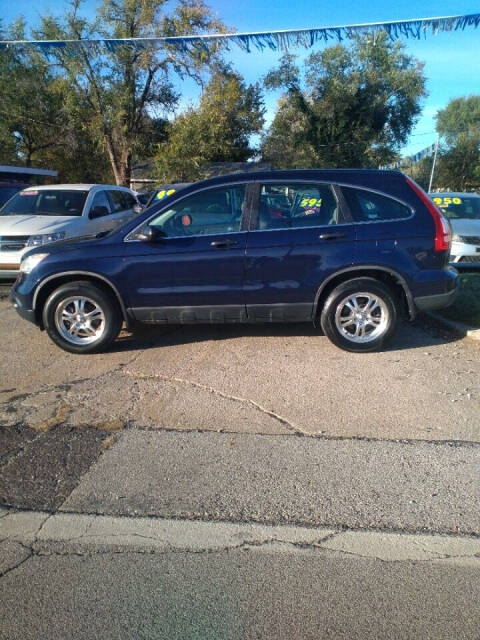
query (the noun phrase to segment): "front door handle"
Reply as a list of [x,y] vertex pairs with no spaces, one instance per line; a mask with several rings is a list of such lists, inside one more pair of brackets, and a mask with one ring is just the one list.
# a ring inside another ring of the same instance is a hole
[[232,246],[238,245],[237,241],[228,240],[225,240],[221,241],[213,241],[209,244],[214,247],[219,248],[226,248]]
[[344,233],[324,233],[326,234],[321,234],[319,235],[319,239],[324,240],[330,240],[339,239],[344,237],[347,235]]

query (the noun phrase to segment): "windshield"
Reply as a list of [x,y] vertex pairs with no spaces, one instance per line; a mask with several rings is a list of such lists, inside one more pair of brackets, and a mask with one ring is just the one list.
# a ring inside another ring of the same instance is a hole
[[39,190],[23,191],[18,193],[8,202],[3,207],[0,211],[0,215],[31,215],[54,216],[81,216],[88,193],[88,191],[78,190],[55,190]]
[[480,197],[468,196],[439,195],[432,197],[433,201],[439,206],[446,217],[450,219],[480,219]]
[[9,186],[0,186],[0,206],[1,206],[6,202],[16,193],[21,189],[21,187]]

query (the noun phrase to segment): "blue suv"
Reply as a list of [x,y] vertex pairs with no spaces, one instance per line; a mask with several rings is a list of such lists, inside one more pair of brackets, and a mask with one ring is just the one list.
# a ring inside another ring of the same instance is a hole
[[62,348],[73,353],[88,353],[105,349],[116,338],[124,321],[129,327],[136,323],[163,324],[280,322],[308,321],[319,325],[331,341],[345,350],[359,352],[378,350],[394,334],[399,318],[413,319],[418,311],[445,307],[455,299],[457,272],[448,266],[451,237],[450,227],[438,208],[414,182],[400,172],[369,170],[285,170],[223,176],[185,186],[115,231],[88,238],[53,243],[30,251],[24,258],[10,298],[20,314],[47,331],[51,339]]

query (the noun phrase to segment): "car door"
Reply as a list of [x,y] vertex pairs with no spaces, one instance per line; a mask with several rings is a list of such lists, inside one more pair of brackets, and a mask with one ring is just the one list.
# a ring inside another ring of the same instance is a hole
[[[245,185],[234,185],[205,189],[168,204],[138,229],[127,236],[124,271],[127,283],[129,304],[135,319],[155,323],[233,322],[245,320],[245,303],[243,289],[243,272],[247,232],[244,228],[245,222]],[[156,235],[157,241],[144,241],[140,239],[149,226]]]
[[113,228],[118,227],[130,220],[134,215],[133,207],[136,202],[130,194],[120,189],[111,189],[109,192],[112,210],[111,219]]
[[258,321],[303,321],[312,319],[315,298],[319,287],[328,275],[353,263],[355,244],[355,227],[344,215],[341,192],[334,185],[316,182],[271,181],[257,184],[257,206],[252,219],[246,252],[244,284],[247,314],[250,319]]
[[138,200],[132,194],[127,191],[122,191],[123,195],[125,207],[126,207],[123,212],[122,223],[126,222],[136,216],[140,211],[141,213],[142,208]]
[[[112,207],[106,190],[97,190],[93,196],[88,211],[88,234],[95,234],[106,231],[111,231],[114,227],[114,223],[112,219]],[[96,216],[93,212],[96,207],[102,207],[104,211],[104,215]]]

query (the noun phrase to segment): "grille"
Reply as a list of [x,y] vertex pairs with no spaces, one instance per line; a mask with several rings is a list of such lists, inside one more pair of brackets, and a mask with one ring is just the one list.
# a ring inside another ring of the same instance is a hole
[[0,236],[0,251],[19,251],[23,249],[26,245],[30,236]]
[[466,243],[467,244],[476,244],[480,245],[480,236],[462,236],[462,242]]
[[474,263],[480,263],[480,255],[476,256],[462,256],[459,261],[459,262]]

